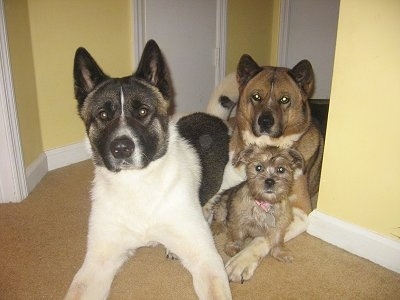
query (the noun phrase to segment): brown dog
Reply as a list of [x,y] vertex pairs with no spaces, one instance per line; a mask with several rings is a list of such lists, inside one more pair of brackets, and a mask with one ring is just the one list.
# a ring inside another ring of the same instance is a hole
[[264,237],[268,240],[271,246],[271,255],[279,261],[291,262],[293,258],[289,251],[284,248],[284,236],[289,225],[293,219],[292,209],[288,198],[295,178],[303,174],[303,158],[298,151],[291,149],[280,149],[276,147],[259,147],[252,145],[241,152],[233,160],[234,164],[242,163],[246,164],[246,172],[247,180],[223,192],[218,202],[212,206],[213,218],[211,227],[215,235],[228,228],[227,241],[224,250],[227,255],[233,256],[243,249],[244,243],[247,238]]
[[[306,230],[307,226],[308,215],[316,205],[323,151],[323,139],[319,130],[312,120],[308,99],[313,91],[314,76],[311,64],[305,59],[291,69],[280,67],[261,67],[248,55],[243,55],[238,63],[237,76],[239,98],[230,146],[230,160],[251,144],[274,146],[284,149],[297,149],[304,157],[305,173],[295,179],[289,198],[293,209],[294,220],[290,225],[285,237],[285,241],[293,238]],[[254,239],[247,247],[232,258],[226,265],[227,272],[231,281],[238,281],[250,279],[258,265],[260,258],[265,256],[270,250],[270,245],[265,238],[260,237]],[[220,191],[226,190],[246,179],[244,166],[234,166],[228,163],[225,169],[223,182]],[[204,210],[205,217],[210,221],[209,211]],[[209,201],[216,201],[217,196]]]
[[[272,67],[260,67],[247,55],[243,55],[239,63],[237,75],[240,97],[236,117],[236,127],[234,131],[230,149],[237,153],[250,143],[255,143],[259,145],[271,145],[283,148],[297,148],[301,153],[305,160],[308,190],[311,197],[315,196],[318,190],[321,164],[322,160],[323,140],[320,131],[312,121],[310,109],[308,103],[308,97],[312,94],[314,78],[311,64],[306,60],[301,61],[292,69]],[[313,201],[312,208],[316,208],[316,200]]]

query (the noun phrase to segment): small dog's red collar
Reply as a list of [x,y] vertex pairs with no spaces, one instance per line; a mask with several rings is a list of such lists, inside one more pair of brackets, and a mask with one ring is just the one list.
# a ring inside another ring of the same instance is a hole
[[256,204],[260,207],[266,212],[270,212],[270,211],[273,206],[273,205],[265,201],[263,201],[255,200]]

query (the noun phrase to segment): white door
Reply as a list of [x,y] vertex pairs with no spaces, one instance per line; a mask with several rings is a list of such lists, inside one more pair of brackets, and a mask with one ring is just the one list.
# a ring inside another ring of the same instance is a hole
[[220,74],[224,72],[224,63],[219,61],[221,54],[225,52],[221,45],[225,39],[221,37],[220,16],[225,13],[221,7],[223,1],[217,0],[144,0],[135,2],[135,13],[137,18],[136,25],[135,43],[138,44],[136,50],[139,57],[146,41],[152,38],[156,41],[163,52],[169,66],[175,91],[175,112],[184,113],[205,110],[209,98],[216,84],[220,79]]
[[311,63],[313,67],[315,75],[315,90],[312,99],[329,99],[330,95],[336,39],[340,0],[282,0],[281,5],[281,24],[280,43],[279,64],[283,66],[292,67],[303,59],[308,59]]
[[17,115],[12,78],[8,47],[7,32],[5,25],[5,20],[3,2],[4,1],[0,0],[0,203],[14,202],[18,202],[24,199],[28,194],[20,140]]

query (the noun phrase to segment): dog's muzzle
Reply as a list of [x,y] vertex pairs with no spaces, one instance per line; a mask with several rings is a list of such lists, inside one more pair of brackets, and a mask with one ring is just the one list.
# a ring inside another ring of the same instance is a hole
[[259,115],[254,125],[255,125],[253,129],[254,133],[256,136],[267,135],[275,138],[281,136],[282,132],[278,121],[277,123],[272,112],[270,111],[266,111]]
[[265,180],[265,191],[268,193],[272,193],[274,192],[275,180],[271,178],[269,178]]
[[273,127],[274,123],[274,118],[271,112],[268,112],[261,114],[258,119],[258,123],[261,132],[267,132]]
[[123,138],[118,138],[114,140],[110,143],[110,151],[114,158],[119,159],[125,159],[131,157],[135,148],[135,144],[132,140],[128,138],[122,137]]

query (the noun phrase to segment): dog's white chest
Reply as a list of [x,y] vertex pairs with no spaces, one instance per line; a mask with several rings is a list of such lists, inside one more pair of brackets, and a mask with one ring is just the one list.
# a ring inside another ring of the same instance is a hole
[[111,234],[115,230],[140,240],[145,245],[157,239],[163,231],[167,231],[176,224],[184,224],[180,216],[191,215],[195,211],[201,212],[200,205],[197,192],[200,184],[199,165],[192,149],[183,150],[177,145],[172,147],[165,156],[154,162],[144,169],[139,170],[123,171],[116,173],[110,172],[104,168],[97,169],[92,192],[92,214],[97,216],[90,218],[99,223],[109,224],[101,227]]
[[271,138],[270,136],[266,135],[258,137],[255,137],[253,133],[249,131],[245,130],[246,131],[242,131],[243,138],[246,142],[247,145],[253,144],[257,144],[259,146],[273,146],[283,148],[281,149],[286,149],[292,147],[293,143],[294,143],[299,140],[302,135],[302,133],[298,134],[294,134],[286,136],[282,136],[278,138]]

